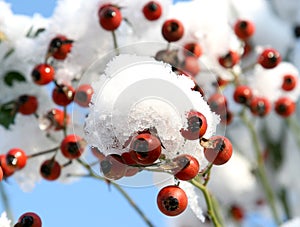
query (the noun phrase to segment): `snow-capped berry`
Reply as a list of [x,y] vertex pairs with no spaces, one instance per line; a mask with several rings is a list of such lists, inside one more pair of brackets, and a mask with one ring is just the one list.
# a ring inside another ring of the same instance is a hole
[[102,5],[99,10],[98,13],[99,22],[102,28],[109,31],[113,31],[117,29],[120,25],[122,21],[122,15],[120,10],[118,7],[108,4],[104,4],[106,5]]
[[183,212],[186,208],[188,203],[188,199],[184,190],[179,187],[175,185],[171,185],[165,187],[160,190],[157,196],[157,204],[160,211],[164,214],[168,216],[174,216],[178,215]]
[[107,156],[106,155],[105,159],[100,162],[100,165],[101,171],[106,178],[113,180],[117,180],[121,178],[125,175],[127,165],[123,163],[121,156],[117,154],[111,154]]
[[156,1],[149,1],[143,8],[143,13],[146,19],[152,21],[156,20],[160,18],[162,14],[162,7],[160,3]]
[[231,68],[237,64],[240,61],[240,57],[238,53],[234,51],[230,50],[229,51],[229,52],[224,55],[219,57],[218,60],[219,64],[225,68]]
[[66,85],[62,84],[55,87],[52,92],[52,98],[55,104],[62,106],[66,106],[70,104],[73,101],[75,93],[75,89],[71,86],[70,85]]
[[20,216],[18,220],[18,227],[42,227],[42,223],[41,219],[36,213],[32,212],[27,212]]
[[272,48],[266,48],[268,49],[264,49],[262,53],[259,56],[257,60],[257,61],[262,67],[267,69],[271,69],[277,66],[281,61],[281,57],[278,51]]
[[28,115],[33,114],[37,111],[38,107],[38,101],[36,97],[35,96],[27,95],[23,95],[19,97],[17,101],[17,111],[22,114],[24,115]]
[[269,100],[267,98],[263,97],[253,97],[250,103],[250,109],[252,113],[253,114],[257,116],[263,117],[264,116],[268,114],[271,110],[271,104]]
[[40,64],[36,66],[35,67],[32,72],[31,75],[34,82],[35,83],[39,85],[45,85],[53,81],[55,72],[54,68],[51,65],[47,64]]
[[16,169],[20,169],[24,168],[27,162],[27,156],[25,152],[22,149],[18,148],[11,148],[6,155],[6,161],[7,165],[8,165]]
[[66,158],[73,159],[80,157],[84,150],[85,146],[83,139],[79,136],[74,134],[69,134],[71,135],[66,136],[61,143],[60,148],[62,152],[62,153]]
[[198,58],[202,55],[203,51],[201,46],[197,43],[193,42],[189,43],[186,43],[183,48],[184,48],[183,50],[183,54],[186,56],[193,56],[197,58]]
[[58,179],[61,173],[61,167],[60,165],[57,161],[53,159],[50,159],[43,162],[40,168],[40,173],[43,178],[50,181],[54,181],[54,180]]
[[241,39],[243,40],[248,39],[254,34],[255,30],[255,26],[253,22],[248,20],[244,20],[238,19],[240,20],[237,20],[234,26],[234,31],[237,36]]
[[207,121],[205,117],[202,113],[195,111],[190,111],[187,115],[187,127],[186,129],[182,129],[180,130],[181,134],[185,139],[190,140],[196,140],[202,137],[205,133],[207,129]]
[[295,112],[296,108],[296,104],[293,100],[288,97],[281,97],[276,101],[274,105],[275,111],[278,114],[283,117],[288,117],[292,115]]
[[48,56],[52,56],[54,58],[58,60],[62,60],[66,59],[67,55],[71,52],[73,41],[73,40],[67,38],[66,36],[62,35],[58,35],[52,39],[49,45],[48,50]]
[[161,153],[161,142],[158,137],[150,133],[143,133],[136,135],[132,140],[130,144],[130,153],[132,157],[132,159],[136,161],[138,164],[147,165],[152,164],[160,157]]
[[181,39],[184,33],[184,27],[182,23],[179,20],[175,19],[170,19],[165,21],[162,27],[162,34],[165,40],[169,42],[173,42],[177,41]]
[[235,101],[236,102],[242,104],[248,104],[252,98],[253,97],[253,93],[251,88],[245,85],[240,85],[235,88],[235,89],[233,97]]
[[282,83],[281,88],[286,91],[290,91],[294,89],[296,87],[297,83],[297,78],[296,76],[291,74],[288,74],[284,76],[283,79]]
[[208,103],[212,111],[217,113],[217,114],[221,115],[226,112],[227,106],[227,100],[226,96],[223,95],[219,93],[214,93],[216,94],[211,95],[209,99],[208,98]]
[[204,148],[204,153],[205,157],[207,160],[215,165],[221,165],[226,163],[227,162],[228,162],[232,155],[232,145],[229,139],[223,136],[214,136],[209,139],[209,143],[213,144],[210,147]]
[[87,84],[81,84],[76,90],[74,98],[74,102],[83,107],[88,107],[92,97],[93,93],[93,89],[91,85]]
[[174,158],[173,161],[174,162],[176,163],[178,167],[173,170],[175,174],[174,176],[180,180],[185,180],[185,181],[193,179],[199,172],[200,167],[199,163],[196,158],[190,155],[186,154],[182,154]]

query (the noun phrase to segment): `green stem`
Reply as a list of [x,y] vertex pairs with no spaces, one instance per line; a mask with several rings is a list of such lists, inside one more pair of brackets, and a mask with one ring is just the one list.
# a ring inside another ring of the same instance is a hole
[[10,219],[13,224],[14,222],[14,220],[12,211],[9,201],[8,196],[5,190],[3,182],[0,182],[0,188],[1,200],[2,198],[4,208],[7,214],[8,219]]
[[[134,209],[141,217],[149,227],[154,227],[154,226],[144,213],[137,205],[132,199],[129,195],[121,186],[116,183],[112,181],[109,181],[109,185],[110,184],[114,186],[124,197]],[[92,169],[91,169],[90,165],[86,163],[80,159],[77,159],[78,162],[88,170],[89,174],[87,176],[100,180],[108,182],[106,181],[108,181],[106,178],[96,175]]]
[[291,130],[292,131],[297,143],[299,149],[300,147],[300,126],[299,126],[297,121],[296,119],[292,117],[288,117],[287,119],[286,117],[286,123]]
[[276,207],[275,202],[275,198],[274,193],[268,181],[268,180],[264,164],[264,161],[260,146],[258,137],[256,133],[256,131],[252,122],[247,118],[246,113],[245,111],[242,111],[241,115],[240,115],[242,120],[247,127],[251,135],[256,155],[257,166],[258,174],[260,180],[264,191],[271,209],[272,214],[275,221],[279,226],[281,223]]
[[115,31],[112,31],[113,40],[114,48],[116,52],[117,55],[121,54],[119,52],[119,50],[117,40]]
[[292,218],[291,211],[289,205],[287,196],[287,192],[285,188],[283,188],[280,190],[279,197],[282,203],[285,214],[285,218],[289,220],[290,219]]
[[207,206],[207,210],[208,214],[212,221],[215,227],[221,227],[222,225],[220,219],[218,219],[217,213],[219,213],[215,210],[217,210],[217,207],[215,206],[211,195],[207,189],[204,185],[200,183],[199,183],[195,178],[190,181],[191,185],[192,184],[199,189],[200,189],[204,196]]

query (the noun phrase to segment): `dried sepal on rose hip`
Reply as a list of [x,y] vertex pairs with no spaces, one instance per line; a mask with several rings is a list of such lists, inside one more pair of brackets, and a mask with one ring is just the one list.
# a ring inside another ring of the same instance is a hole
[[121,9],[116,6],[111,4],[105,4],[101,6],[98,11],[98,17],[100,26],[104,29],[108,31],[113,31],[117,29],[120,25],[122,21],[122,14],[120,10]]
[[165,21],[162,27],[162,34],[164,39],[169,42],[175,42],[179,40],[183,37],[184,33],[184,27],[182,23],[179,20],[175,19],[170,19]]
[[74,102],[78,104],[79,106],[84,107],[88,107],[90,102],[91,102],[92,96],[94,91],[93,90],[92,86],[89,84],[82,84],[76,89],[74,98]]
[[61,173],[61,165],[54,159],[48,159],[50,160],[45,160],[42,164],[40,168],[40,173],[43,178],[50,181],[54,181],[54,180],[58,179]]
[[32,212],[27,212],[20,216],[18,220],[18,223],[15,224],[14,227],[42,227],[42,221],[40,217],[36,213]]
[[64,84],[60,84],[55,87],[52,92],[52,99],[54,102],[56,104],[60,106],[66,106],[70,104],[73,101],[75,93],[75,89],[70,85]]
[[137,135],[131,140],[129,153],[130,153],[133,160],[137,163],[143,165],[148,165],[152,164],[160,157],[161,153],[162,145],[160,140],[157,136],[152,133],[148,132],[144,132]]
[[156,1],[151,1],[144,5],[142,11],[146,19],[150,21],[158,20],[161,17],[162,13],[162,7],[160,3]]
[[33,82],[39,85],[44,85],[48,84],[53,81],[55,73],[54,67],[49,64],[47,64],[43,63],[45,64],[40,64],[34,67],[33,72],[32,70],[31,76],[33,80]]
[[[55,130],[55,131],[64,129],[65,123],[66,125],[67,126],[70,122],[70,117],[68,114],[61,110],[56,108],[54,108],[50,110],[38,120],[40,121],[39,123],[41,130],[48,130],[52,129]],[[65,115],[66,113],[66,117]]]
[[269,100],[267,98],[263,97],[253,97],[251,101],[249,106],[250,108],[251,113],[256,116],[263,117],[270,113],[271,109],[271,104]]
[[27,162],[27,157],[26,152],[19,148],[11,148],[7,153],[5,157],[7,165],[15,169],[15,170],[19,170],[25,167]]
[[36,112],[38,108],[38,100],[35,96],[29,95],[22,95],[20,96],[19,96],[17,101],[16,102],[17,109],[18,113],[20,113],[24,115],[30,115],[36,113]]
[[292,115],[295,112],[296,108],[296,104],[291,98],[287,97],[281,97],[276,101],[274,105],[275,111],[277,114],[283,117],[288,117]]
[[82,154],[85,148],[86,142],[79,136],[75,134],[69,134],[71,135],[67,135],[62,141],[60,147],[63,156],[69,159],[74,159],[79,158]]
[[56,59],[59,60],[65,60],[70,52],[71,52],[72,46],[74,41],[70,39],[63,35],[57,35],[57,36],[53,38],[50,42],[49,47],[48,45],[48,50],[46,58],[50,57],[51,56]]
[[294,90],[297,85],[298,78],[295,75],[291,74],[288,74],[284,75],[281,87],[284,91],[290,91]]
[[197,111],[190,111],[187,115],[187,127],[185,130],[184,128],[180,130],[181,135],[186,139],[189,140],[196,140],[202,137],[205,133],[207,129],[207,121],[204,115],[201,113]]
[[255,31],[255,26],[253,22],[249,20],[239,19],[235,22],[234,27],[234,31],[237,37],[238,37],[243,40],[250,39],[248,38],[252,37]]
[[240,56],[236,51],[230,50],[226,53],[226,54],[219,57],[218,56],[218,61],[221,66],[225,68],[231,68],[237,64],[238,64],[240,60]]
[[260,64],[263,68],[267,69],[271,69],[276,67],[281,61],[281,57],[280,53],[276,50],[272,48],[267,48],[262,51],[262,53],[258,56],[257,63]]
[[229,139],[223,136],[212,136],[208,141],[204,141],[201,145],[205,146],[204,147],[204,155],[207,160],[215,165],[220,165],[224,164],[229,161],[232,155],[233,150],[232,145]]
[[170,185],[165,187],[160,190],[157,196],[157,204],[160,211],[164,214],[168,216],[176,216],[182,213],[187,207],[188,203],[188,199],[186,194],[183,189],[182,189],[178,186],[174,185]]
[[172,160],[176,165],[177,166],[174,170],[173,168],[174,176],[180,180],[188,181],[189,180],[193,179],[199,172],[200,167],[199,163],[196,158],[190,155],[186,154],[183,154],[176,157]]

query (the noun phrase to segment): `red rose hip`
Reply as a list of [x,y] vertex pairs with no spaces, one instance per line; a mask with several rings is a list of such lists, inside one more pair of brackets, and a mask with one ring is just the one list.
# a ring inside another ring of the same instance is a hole
[[185,139],[190,140],[196,140],[202,137],[205,133],[207,129],[207,122],[205,117],[202,113],[195,111],[190,111],[187,116],[187,120],[188,124],[187,129],[181,129],[181,134]]
[[34,82],[35,83],[39,85],[45,85],[53,81],[55,72],[54,68],[51,65],[47,64],[38,64],[33,70],[31,74],[32,78]]
[[36,213],[32,212],[27,212],[20,216],[20,218],[18,220],[18,224],[15,226],[20,227],[42,227],[42,223],[41,219]]
[[154,1],[150,1],[143,7],[143,11],[142,9],[144,15],[147,20],[152,21],[156,20],[160,18],[162,14],[162,7],[159,2]]
[[181,39],[184,33],[184,27],[182,23],[179,20],[175,19],[170,19],[166,21],[165,21],[162,27],[162,34],[165,40],[169,42],[173,42],[177,41]]
[[174,162],[177,163],[178,167],[174,169],[175,174],[173,175],[180,180],[185,180],[185,181],[193,179],[199,172],[200,167],[199,163],[196,158],[192,156],[187,154],[183,154],[178,156],[173,159]]
[[66,158],[71,159],[75,159],[80,157],[84,150],[84,148],[85,148],[83,139],[79,136],[74,134],[69,134],[71,135],[66,136],[61,143],[60,150],[61,148],[62,153]]

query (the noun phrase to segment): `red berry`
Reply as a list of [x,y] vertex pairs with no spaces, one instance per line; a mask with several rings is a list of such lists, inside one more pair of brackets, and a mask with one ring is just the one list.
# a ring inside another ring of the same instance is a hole
[[80,157],[83,152],[85,147],[84,144],[83,140],[80,136],[73,134],[69,134],[71,135],[66,136],[61,143],[60,149],[61,149],[63,156],[64,156],[69,159],[75,159]]
[[177,41],[181,39],[184,33],[184,27],[182,23],[179,20],[175,19],[170,19],[166,21],[165,21],[162,27],[162,34],[165,40],[169,42],[173,42]]
[[66,36],[62,35],[59,35],[57,36],[51,40],[51,41],[48,48],[48,55],[49,55],[58,60],[62,60],[66,59],[67,55],[71,52],[73,40],[68,39]]
[[296,87],[297,83],[297,78],[296,76],[291,74],[288,74],[283,77],[283,81],[281,87],[282,89],[286,91],[290,91],[294,89]]
[[18,112],[24,115],[29,115],[35,113],[38,108],[38,101],[36,97],[34,96],[27,95],[23,95],[18,98],[17,105]]
[[105,177],[106,177],[112,180],[117,180],[121,178],[125,175],[127,165],[122,162],[122,159],[120,155],[115,154],[111,154],[111,155],[106,156],[106,158],[100,162],[100,166],[101,170]]
[[237,20],[234,26],[234,31],[237,36],[241,39],[244,40],[248,39],[254,34],[255,30],[255,26],[253,22],[248,20]]
[[139,164],[145,165],[152,164],[160,157],[161,151],[161,143],[159,139],[159,138],[152,134],[148,133],[142,133],[140,134],[135,136],[132,140],[130,146],[130,152],[132,159],[138,163]]
[[253,93],[251,88],[245,85],[240,85],[235,88],[235,89],[233,97],[234,97],[235,102],[242,104],[248,104],[252,98],[253,97]]
[[187,58],[186,56],[182,65],[183,71],[192,76],[193,77],[195,77],[200,71],[200,66],[197,58],[192,56],[187,56]]
[[223,77],[218,76],[217,79],[216,83],[215,84],[216,87],[217,85],[221,87],[224,86],[228,85],[229,81],[222,78]]
[[18,227],[42,227],[42,222],[40,217],[35,213],[31,212],[26,212],[28,213],[24,213],[18,220],[19,225],[20,224]]
[[215,165],[221,165],[226,163],[227,162],[228,162],[232,155],[232,145],[228,138],[221,136],[214,136],[210,138],[209,141],[211,143],[211,147],[205,148],[204,149],[204,154],[207,160]]
[[32,72],[31,75],[34,82],[35,83],[39,85],[45,85],[53,81],[55,72],[54,68],[51,65],[47,64],[40,64],[36,66],[35,67]]
[[65,120],[65,115],[64,111],[61,110],[56,108],[54,108],[47,112],[47,113],[44,117],[48,120],[50,125],[47,127],[49,128],[53,127],[54,130],[62,130],[64,127],[64,123],[69,124],[70,120],[70,117],[67,113],[66,118]]
[[123,152],[121,155],[121,157],[124,163],[128,165],[136,165],[137,163],[132,157],[130,153],[128,152]]
[[66,106],[70,104],[73,100],[74,99],[75,91],[73,87],[69,85],[59,85],[54,88],[52,92],[52,98],[55,104],[62,106]]
[[262,117],[268,114],[271,110],[271,104],[269,100],[267,98],[263,97],[255,97],[251,100],[250,105],[250,109],[251,111],[254,115]]
[[257,62],[263,67],[267,69],[271,69],[277,66],[281,61],[281,57],[278,51],[274,49],[270,48],[268,48],[264,50],[263,51],[259,56]]
[[184,49],[183,54],[186,56],[193,56],[197,58],[199,58],[202,54],[203,51],[201,46],[197,43],[188,43],[184,45]]
[[143,8],[143,13],[146,19],[152,21],[156,20],[160,18],[162,14],[162,7],[159,2],[153,1],[149,1]]
[[52,181],[58,179],[61,173],[61,167],[59,163],[55,160],[51,159],[43,162],[40,168],[40,173],[43,178],[47,180]]
[[4,173],[3,172],[1,165],[0,166],[0,183],[2,181]]
[[180,188],[178,186],[172,185],[171,186],[167,186],[161,189],[158,194],[157,197],[157,204],[160,211],[164,214],[168,216],[175,216],[181,214],[186,208],[188,203],[188,199],[185,192]]
[[275,112],[279,115],[283,117],[288,117],[292,115],[295,112],[296,108],[296,103],[288,97],[280,97],[275,103]]
[[4,177],[8,177],[12,175],[13,175],[13,174],[15,171],[17,169],[12,166],[8,165],[6,159],[6,155],[2,154],[1,156],[0,154],[0,166],[3,172]]
[[99,22],[102,28],[109,31],[113,31],[117,29],[120,25],[122,21],[122,15],[120,10],[118,7],[108,4],[104,4],[106,5],[101,6],[98,12],[98,14]]
[[173,159],[174,162],[177,163],[178,167],[174,169],[175,175],[175,177],[179,179],[180,180],[185,180],[185,181],[193,179],[199,172],[200,165],[196,158],[193,157],[193,156],[186,154],[182,154],[184,155],[180,155]]
[[75,93],[74,102],[75,102],[79,105],[83,107],[88,107],[92,97],[93,93],[93,89],[91,85],[87,84],[81,84],[77,89]]
[[14,149],[10,149],[6,155],[6,161],[7,165],[13,167],[15,169],[20,169],[24,168],[27,162],[27,156],[25,152],[21,149],[17,148],[12,148]]
[[242,207],[236,205],[232,205],[230,209],[230,212],[234,220],[238,221],[242,221],[244,219],[245,213],[243,212],[245,212]]
[[249,55],[253,49],[252,45],[248,42],[246,41],[245,40],[243,48],[243,52],[242,57],[245,57]]
[[219,93],[215,93],[208,99],[208,103],[212,111],[220,115],[226,113],[227,105],[227,98],[223,95]]
[[190,140],[196,140],[202,137],[205,133],[207,129],[207,122],[205,117],[202,113],[195,111],[190,111],[187,116],[187,120],[188,124],[187,129],[181,129],[181,134],[185,139]]
[[240,57],[238,53],[234,51],[230,50],[229,52],[222,56],[221,56],[218,58],[219,64],[225,68],[231,68],[237,64],[240,60]]

